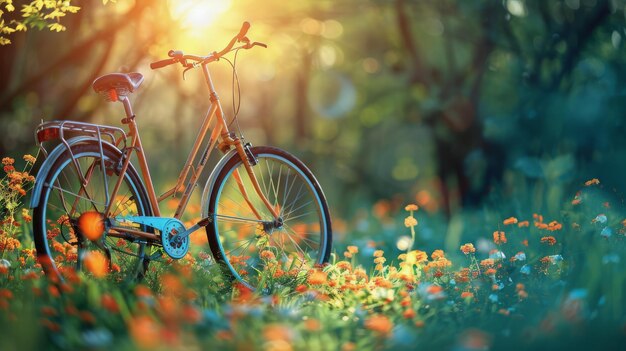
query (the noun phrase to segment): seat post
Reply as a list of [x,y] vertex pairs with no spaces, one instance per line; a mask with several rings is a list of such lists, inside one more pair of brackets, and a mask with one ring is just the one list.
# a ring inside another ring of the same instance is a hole
[[127,118],[124,120],[130,120],[135,117],[134,116],[131,105],[130,100],[127,95],[126,97],[125,95],[123,96],[119,96],[119,100],[123,103],[125,111]]

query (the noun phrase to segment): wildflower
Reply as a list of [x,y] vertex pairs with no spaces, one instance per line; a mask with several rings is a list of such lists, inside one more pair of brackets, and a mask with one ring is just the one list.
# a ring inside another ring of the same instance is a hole
[[327,274],[324,272],[315,270],[311,272],[308,278],[307,281],[310,285],[322,285],[327,283]]
[[14,164],[14,159],[9,157],[6,157],[2,158],[2,163],[5,167],[6,166]]
[[556,244],[556,239],[552,236],[544,236],[546,237],[542,237],[540,241],[543,243],[547,244],[551,246]]
[[471,253],[474,253],[476,250],[472,243],[468,243],[461,246],[460,249],[465,255],[467,255]]
[[518,223],[518,219],[514,217],[510,217],[506,219],[503,222],[504,225],[516,224]]
[[441,258],[445,258],[445,255],[443,250],[438,249],[432,252],[431,257],[433,260],[437,260]]
[[527,221],[522,221],[518,223],[518,227],[529,227],[529,221],[525,220]]
[[342,345],[341,350],[342,351],[353,351],[357,350],[357,347],[355,343],[351,342],[346,342]]
[[114,313],[118,313],[119,311],[119,307],[115,299],[109,294],[103,294],[101,298],[101,303],[102,307],[110,312]]
[[492,276],[496,274],[496,269],[492,268],[490,268],[485,271],[485,275],[490,276]]
[[295,334],[293,330],[289,327],[285,325],[279,324],[269,324],[264,328],[263,333],[265,340],[270,341],[283,341],[289,343],[295,338]]
[[82,234],[90,240],[95,241],[101,238],[104,232],[104,222],[101,214],[95,211],[88,211],[81,214],[78,220],[78,226]]
[[106,257],[99,251],[89,251],[84,255],[83,261],[85,268],[90,272],[96,277],[99,278],[103,277],[107,274],[108,266],[108,261]]
[[495,262],[494,259],[490,258],[486,259],[485,259],[480,262],[480,265],[484,267],[489,267],[494,266]]
[[418,221],[412,216],[409,216],[405,218],[404,223],[405,227],[410,228],[408,227],[413,227],[418,225]]
[[365,320],[364,324],[365,328],[373,331],[383,336],[389,334],[393,328],[393,324],[387,316],[383,315],[375,315]]
[[419,320],[414,323],[414,324],[417,328],[421,328],[424,327],[425,323],[423,320]]
[[375,267],[375,270],[380,271],[382,271],[384,268],[385,267],[381,264],[377,264]]
[[585,186],[597,185],[601,183],[600,182],[597,178],[594,178],[585,182]]
[[547,229],[550,231],[554,231],[563,229],[562,228],[562,224],[556,221],[553,221],[549,223]]
[[347,249],[348,252],[352,254],[355,254],[359,252],[358,247],[356,246],[348,246]]
[[410,265],[422,263],[427,261],[428,257],[426,253],[426,252],[418,250],[413,250],[406,254],[405,258],[405,262]]
[[182,315],[184,319],[187,323],[194,324],[195,324],[199,323],[202,319],[202,315],[198,309],[193,306],[190,305],[186,305],[182,310]]
[[373,256],[376,257],[382,257],[384,253],[384,251],[382,250],[376,250],[375,252],[374,250]]
[[27,163],[34,164],[36,162],[36,158],[29,154],[27,154],[23,156],[23,158]]
[[301,284],[299,285],[295,288],[296,293],[297,292],[302,293],[307,291],[308,289],[306,285]]
[[417,205],[413,204],[410,204],[405,207],[406,212],[407,211],[417,211],[419,207]]
[[374,259],[374,263],[378,264],[382,264],[386,262],[386,259],[383,257],[378,257]]
[[494,231],[493,234],[493,240],[495,244],[500,245],[498,244],[503,244],[507,242],[507,239],[504,232],[502,231]]
[[24,221],[24,222],[28,223],[32,222],[32,217],[31,217],[27,208],[23,208],[22,211],[22,217]]
[[148,349],[158,347],[161,343],[161,332],[159,327],[153,319],[147,316],[137,316],[129,320],[128,325],[132,338],[139,348]]
[[335,264],[338,267],[336,268],[347,270],[351,270],[352,267],[350,263],[346,261],[340,261]]
[[406,309],[402,314],[405,319],[411,319],[415,317],[416,316],[416,312],[412,309]]
[[264,250],[260,252],[260,257],[265,260],[274,260],[276,259],[275,255],[272,251],[268,250]]
[[468,291],[465,291],[461,293],[461,298],[464,299],[470,299],[474,297],[474,294]]

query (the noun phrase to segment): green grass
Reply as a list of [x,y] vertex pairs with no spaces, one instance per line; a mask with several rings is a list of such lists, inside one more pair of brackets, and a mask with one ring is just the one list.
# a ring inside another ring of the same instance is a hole
[[[473,350],[496,349],[589,349],[598,345],[616,349],[626,338],[626,271],[621,267],[626,259],[624,209],[600,184],[581,185],[575,205],[564,189],[552,189],[547,186],[532,186],[505,200],[492,198],[493,205],[456,216],[449,224],[420,209],[413,215],[420,223],[413,228],[406,228],[404,218],[410,214],[402,209],[367,213],[369,225],[341,238],[328,265],[303,272],[299,284],[287,285],[266,271],[267,293],[252,293],[227,280],[216,265],[203,267],[186,260],[158,267],[141,283],[118,283],[108,276],[98,280],[82,273],[60,285],[49,283],[35,259],[27,214],[22,212],[21,197],[10,185],[8,176],[2,179],[2,200],[16,204],[3,213],[0,241],[0,350],[80,349],[299,350],[367,350],[434,349]],[[411,229],[415,230],[415,249],[409,253],[397,249],[398,238],[411,235]],[[516,216],[518,223],[504,224],[505,219]],[[499,234],[494,244],[493,232],[503,231],[507,241]],[[465,254],[460,248],[466,243],[474,244],[475,252],[467,245]],[[435,247],[444,247],[446,252],[435,251]],[[519,225],[528,220],[528,227]]]

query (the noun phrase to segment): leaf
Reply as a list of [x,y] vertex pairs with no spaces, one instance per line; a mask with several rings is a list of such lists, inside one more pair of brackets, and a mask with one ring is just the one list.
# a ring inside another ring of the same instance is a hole
[[58,32],[65,31],[65,26],[64,26],[59,23],[53,23],[49,25],[48,24],[48,29],[49,27],[50,31],[54,31]]
[[22,22],[19,22],[15,21],[16,25],[15,27],[15,31],[25,31],[27,30],[27,26]]

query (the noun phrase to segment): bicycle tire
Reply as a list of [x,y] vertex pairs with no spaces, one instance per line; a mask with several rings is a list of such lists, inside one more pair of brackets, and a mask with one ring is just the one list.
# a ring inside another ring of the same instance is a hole
[[[267,283],[258,272],[264,269],[270,269],[275,280],[285,284],[291,283],[303,277],[302,272],[328,261],[332,243],[332,226],[328,206],[323,191],[312,173],[299,159],[285,151],[274,147],[261,146],[250,149],[259,162],[253,168],[262,190],[270,202],[279,209],[284,221],[283,227],[271,229],[271,233],[258,233],[259,227],[265,224],[250,222],[240,226],[237,232],[229,227],[238,221],[232,218],[253,218],[249,206],[240,204],[234,210],[231,202],[236,202],[233,196],[241,196],[241,200],[245,201],[233,175],[236,168],[240,171],[241,179],[249,180],[239,154],[234,154],[219,172],[209,199],[208,213],[212,220],[206,227],[209,244],[215,260],[222,265],[226,273],[252,290],[268,288]],[[249,198],[266,221],[273,219],[269,211],[252,188],[251,184],[247,184]],[[238,257],[236,244],[248,239],[248,245],[240,251],[249,251],[250,256],[247,260],[245,255]],[[268,245],[264,246],[258,243],[267,234]],[[295,252],[303,247],[310,248],[310,252]],[[297,181],[302,182],[296,194],[294,189]],[[284,185],[281,190],[283,168],[285,168]],[[308,202],[303,203],[299,200],[303,195]],[[301,208],[312,210],[303,214]],[[241,240],[233,242],[234,234]],[[271,263],[272,253],[277,262]],[[278,171],[277,182],[273,181]],[[254,234],[249,230],[254,225]],[[293,180],[289,179],[289,174],[293,175]],[[281,237],[276,240],[278,232]],[[243,258],[246,264],[240,263]],[[298,255],[297,261],[293,253]],[[284,258],[291,261],[283,262]],[[313,206],[308,205],[312,200]]]
[[[33,233],[38,258],[47,276],[53,281],[59,282],[64,280],[71,271],[82,271],[82,261],[85,256],[80,250],[97,250],[104,251],[109,263],[107,276],[116,281],[141,279],[148,267],[149,255],[145,254],[147,244],[143,241],[131,242],[131,236],[125,239],[108,237],[106,231],[100,239],[94,242],[88,240],[77,234],[72,224],[68,224],[88,208],[94,208],[103,212],[104,204],[99,202],[98,194],[104,196],[104,191],[98,193],[97,180],[94,175],[99,168],[101,175],[100,144],[95,141],[71,146],[72,153],[79,164],[89,164],[92,169],[90,178],[94,183],[93,193],[89,182],[86,186],[87,195],[71,189],[81,188],[69,151],[65,151],[54,163],[46,177],[39,204],[33,209]],[[112,209],[112,216],[121,213],[120,206],[124,205],[123,211],[138,215],[153,215],[146,190],[135,169],[129,164],[117,198],[109,201],[117,201],[116,207]],[[119,167],[122,154],[120,150],[104,143],[102,148],[107,176],[100,178],[104,190],[104,180],[113,185],[119,177]],[[65,204],[65,197],[75,202],[71,203],[76,210],[72,213],[66,213],[69,202]],[[69,253],[71,246],[76,246],[76,257]],[[58,244],[63,245],[64,251],[54,255],[60,248]],[[148,227],[140,226],[140,230],[151,231]],[[128,256],[130,261],[123,261],[122,256]],[[69,220],[60,220],[64,214]],[[111,244],[116,245],[107,251],[104,247],[112,247]],[[59,199],[57,204],[51,196]],[[110,186],[109,191],[114,187]]]

